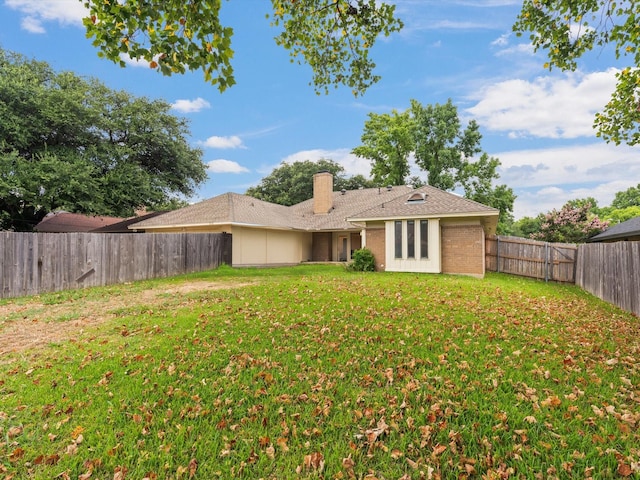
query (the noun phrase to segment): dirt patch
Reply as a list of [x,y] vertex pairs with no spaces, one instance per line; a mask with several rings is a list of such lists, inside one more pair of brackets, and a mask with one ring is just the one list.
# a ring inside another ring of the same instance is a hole
[[0,306],[0,361],[5,354],[23,352],[47,344],[68,340],[83,334],[87,328],[97,326],[115,317],[118,311],[124,308],[146,305],[155,307],[175,300],[176,296],[197,292],[237,288],[249,285],[251,283],[229,283],[194,281],[160,288],[128,292],[124,289],[117,294],[96,300],[81,300],[50,304],[39,303],[35,301],[27,304],[18,304],[10,303]]

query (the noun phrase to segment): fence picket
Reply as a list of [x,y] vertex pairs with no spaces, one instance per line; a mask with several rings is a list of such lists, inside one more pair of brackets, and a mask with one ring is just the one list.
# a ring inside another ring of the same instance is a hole
[[231,264],[231,235],[222,233],[136,234],[64,233],[44,233],[0,232],[0,298],[5,298],[78,288],[107,285],[124,282],[169,276],[215,268],[224,263]]

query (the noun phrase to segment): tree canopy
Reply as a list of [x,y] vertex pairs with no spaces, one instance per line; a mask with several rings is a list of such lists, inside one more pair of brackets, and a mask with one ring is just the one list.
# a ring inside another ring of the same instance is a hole
[[366,188],[375,186],[372,182],[361,175],[346,177],[344,173],[344,167],[334,161],[326,159],[322,159],[316,162],[309,160],[288,163],[284,162],[267,176],[263,178],[257,186],[249,188],[245,193],[249,196],[281,205],[291,206],[313,197],[313,175],[321,171],[328,171],[334,175],[334,190],[354,190],[362,187]]
[[20,55],[0,50],[0,185],[0,208],[3,213],[1,229],[29,230],[49,212],[58,209],[80,213],[120,216],[131,216],[138,207],[159,208],[193,194],[196,187],[206,179],[206,166],[201,162],[202,151],[189,147],[186,137],[190,134],[186,120],[170,115],[170,105],[162,101],[134,97],[123,91],[112,91],[95,79],[84,79],[70,72],[56,72],[46,63],[27,59]]
[[[234,84],[232,61],[232,27],[224,25],[220,22],[221,0],[129,0],[122,2],[95,0],[81,0],[89,10],[89,16],[83,20],[88,35],[99,50],[99,55],[125,66],[123,55],[138,60],[146,60],[150,66],[167,75],[202,69],[206,81],[217,86],[221,92]],[[402,28],[402,22],[394,16],[395,6],[373,0],[271,0],[273,11],[269,17],[272,25],[281,31],[275,38],[277,44],[289,50],[292,61],[305,62],[312,68],[312,84],[318,92],[327,92],[330,86],[346,85],[359,95],[380,78],[373,73],[375,64],[369,57],[369,52],[380,35],[387,36]]]
[[[499,231],[503,231],[513,220],[512,214],[515,197],[513,190],[505,185],[494,186],[493,182],[499,178],[497,169],[500,165],[499,160],[489,156],[485,153],[477,157],[481,152],[479,126],[473,119],[463,128],[458,116],[457,108],[450,99],[444,104],[424,105],[412,99],[410,108],[403,112],[393,111],[389,114],[369,113],[361,137],[362,145],[353,148],[352,153],[371,162],[371,172],[375,185],[403,185],[407,183],[410,170],[410,158],[427,176],[427,184],[445,190],[464,189],[465,197],[501,210]],[[415,177],[408,182],[418,186]]]
[[586,52],[596,49],[600,52],[608,45],[612,45],[616,59],[625,59],[629,65],[617,74],[617,86],[603,112],[597,114],[595,120],[598,135],[610,142],[634,145],[640,142],[640,5],[636,2],[618,2],[611,0],[525,0],[521,11],[513,28],[518,35],[530,32],[530,39],[536,51],[543,50],[547,53],[548,61],[545,66],[550,69],[554,67],[571,71],[577,68],[577,62]]

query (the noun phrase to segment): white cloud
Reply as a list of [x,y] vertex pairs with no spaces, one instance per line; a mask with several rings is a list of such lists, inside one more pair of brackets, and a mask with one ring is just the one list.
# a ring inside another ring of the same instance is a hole
[[502,163],[499,182],[510,186],[518,196],[514,206],[514,213],[517,219],[523,216],[534,216],[562,206],[568,200],[590,196],[598,200],[600,206],[608,206],[616,193],[636,184],[640,174],[640,164],[637,160],[639,151],[637,147],[617,146],[604,143],[594,143],[585,145],[492,153]]
[[316,149],[297,152],[282,159],[282,161],[290,164],[299,161],[306,161],[308,160],[316,162],[322,159],[331,160],[341,165],[345,168],[345,175],[350,176],[360,174],[368,177],[370,173],[370,161],[357,157],[350,152],[350,149],[343,148],[331,150]]
[[547,76],[530,81],[517,79],[498,82],[482,89],[476,96],[479,100],[477,104],[466,111],[474,116],[482,126],[495,131],[506,131],[512,136],[531,136],[545,138],[573,138],[594,136],[593,123],[594,115],[604,107],[615,87],[615,79],[616,69],[612,68],[606,71],[587,74],[579,72],[568,73],[559,78]]
[[31,16],[27,16],[22,19],[21,24],[21,28],[31,33],[40,34],[46,33],[46,31],[42,24],[40,20]]
[[209,102],[200,97],[193,100],[181,99],[177,100],[171,105],[172,109],[185,113],[189,113],[198,112],[211,106]]
[[199,142],[199,144],[207,148],[227,149],[246,148],[243,144],[241,138],[238,136],[223,137],[221,136],[212,136],[203,142]]
[[210,172],[217,173],[233,173],[235,174],[246,173],[250,171],[236,162],[228,160],[222,159],[217,159],[207,162],[207,168]]
[[44,23],[48,22],[55,21],[63,25],[81,25],[82,18],[88,14],[88,10],[84,8],[83,3],[77,0],[5,0],[4,5],[12,9],[19,11],[25,15],[21,22],[22,28],[32,33],[45,33]]

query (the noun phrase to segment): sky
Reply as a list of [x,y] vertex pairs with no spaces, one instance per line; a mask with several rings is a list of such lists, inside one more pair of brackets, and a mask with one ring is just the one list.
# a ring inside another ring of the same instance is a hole
[[[522,2],[511,0],[390,0],[405,25],[401,32],[379,40],[370,52],[381,80],[361,96],[355,97],[347,87],[331,89],[329,95],[317,95],[311,85],[310,67],[290,62],[289,54],[272,40],[277,33],[265,17],[271,3],[267,0],[222,0],[221,21],[235,30],[232,40],[236,85],[222,93],[205,81],[201,71],[167,77],[141,63],[122,68],[99,57],[82,27],[83,8],[80,0],[0,0],[0,48],[49,63],[56,71],[72,71],[81,76],[97,78],[113,90],[125,90],[133,95],[163,100],[172,105],[172,114],[189,119],[190,144],[203,150],[209,178],[189,201],[194,202],[228,192],[244,193],[284,162],[330,159],[344,166],[346,175],[370,175],[370,162],[349,153],[359,145],[368,114],[407,110],[413,98],[424,105],[445,103],[451,98],[464,125],[474,118],[481,127],[481,149],[501,162],[499,183],[509,185],[517,196],[513,211],[516,219],[561,208],[567,200],[592,196],[601,207],[609,205],[617,193],[640,183],[640,152],[637,147],[615,146],[596,137],[592,126],[595,113],[604,108],[614,88],[616,70],[624,67],[609,46],[585,56],[574,73],[544,69],[545,55],[534,52],[526,37],[516,37],[511,31]],[[427,176],[414,168],[412,175]]]

